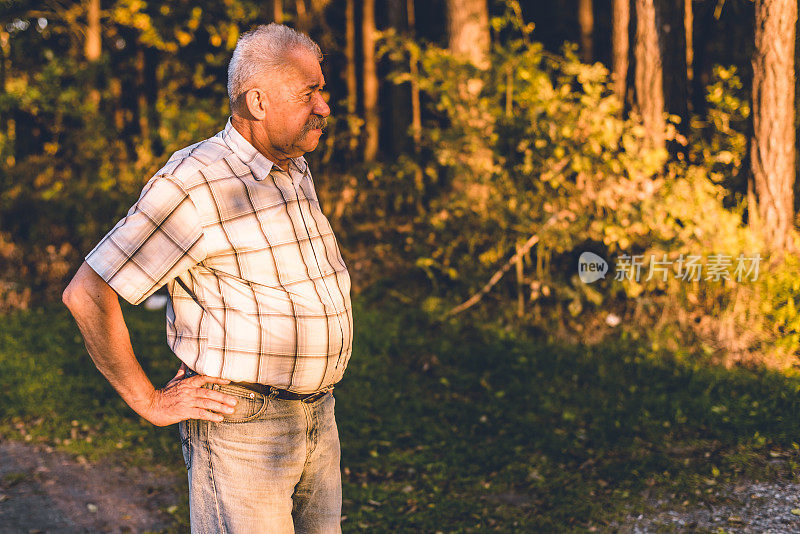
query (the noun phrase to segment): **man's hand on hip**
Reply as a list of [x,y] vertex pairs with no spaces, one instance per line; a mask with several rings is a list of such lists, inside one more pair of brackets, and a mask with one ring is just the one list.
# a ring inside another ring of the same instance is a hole
[[183,364],[175,376],[163,389],[157,390],[148,379],[135,356],[116,292],[84,261],[64,293],[63,300],[73,315],[84,338],[87,350],[96,366],[131,408],[153,424],[163,426],[191,418],[215,421],[223,421],[222,413],[232,413],[236,401],[235,397],[200,387],[207,383],[228,384],[228,380],[202,375],[186,377],[188,368]]
[[228,384],[230,380],[203,375],[196,375],[186,378],[187,365],[182,364],[177,374],[161,389],[154,390],[150,406],[143,416],[154,425],[165,426],[188,419],[198,419],[219,422],[223,420],[222,414],[231,414],[238,400],[233,396],[202,387],[205,384]]

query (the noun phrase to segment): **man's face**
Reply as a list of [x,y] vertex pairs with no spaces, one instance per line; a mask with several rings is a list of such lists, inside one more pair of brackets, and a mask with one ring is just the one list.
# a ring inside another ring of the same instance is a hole
[[318,143],[327,118],[330,114],[330,109],[324,99],[322,92],[325,83],[318,59],[306,50],[297,50],[287,58],[290,66],[285,76],[274,76],[267,82],[273,86],[267,91],[267,110],[262,125],[261,141],[278,154],[293,158],[314,150]]

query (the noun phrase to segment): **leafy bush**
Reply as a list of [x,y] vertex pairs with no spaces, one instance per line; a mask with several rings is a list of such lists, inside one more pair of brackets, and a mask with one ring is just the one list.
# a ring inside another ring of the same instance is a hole
[[[793,260],[769,260],[759,240],[744,223],[744,198],[730,193],[741,174],[746,147],[743,129],[749,113],[735,69],[717,68],[708,92],[709,110],[705,120],[694,119],[697,134],[687,143],[688,161],[651,148],[637,116],[624,117],[621,103],[612,91],[608,72],[601,64],[582,65],[569,44],[559,56],[544,51],[510,1],[507,13],[491,22],[497,34],[489,68],[483,71],[436,46],[421,46],[389,33],[385,46],[399,66],[418,55],[421,61],[417,81],[431,107],[423,141],[428,158],[402,159],[383,172],[387,192],[397,187],[394,176],[409,176],[419,164],[430,179],[424,192],[427,207],[415,219],[416,230],[406,247],[435,289],[424,308],[439,314],[476,291],[533,235],[539,237],[534,249],[523,257],[525,300],[530,304],[525,322],[538,322],[548,331],[588,332],[612,310],[626,317],[622,328],[667,341],[677,351],[684,344],[694,347],[698,353],[752,361],[777,347],[784,356],[800,346],[789,273]],[[589,285],[579,280],[576,262],[582,251],[591,251],[606,259],[637,258],[644,262],[641,279],[616,275]],[[508,318],[515,287],[507,281],[489,308]],[[700,279],[684,279],[687,259],[701,260]],[[664,262],[667,270],[649,276],[650,263]],[[686,144],[669,122],[667,138]],[[393,78],[399,84],[413,78],[402,69]]]
[[[706,99],[708,105],[706,117],[692,117],[692,137],[690,159],[700,163],[709,170],[709,177],[714,181],[723,185],[732,192],[732,201],[738,201],[746,188],[745,172],[741,172],[747,155],[747,139],[746,134],[750,112],[749,95],[746,94],[735,66],[724,67],[717,64],[713,70],[712,80],[707,89]],[[733,193],[740,193],[738,200]]]
[[[612,250],[627,250],[648,236],[650,230],[640,223],[642,200],[655,194],[659,182],[652,179],[664,164],[666,153],[647,148],[643,130],[634,119],[622,119],[620,101],[609,90],[607,70],[600,65],[582,65],[569,46],[560,57],[545,52],[541,44],[530,41],[530,30],[513,11],[492,23],[500,31],[512,33],[493,52],[490,69],[483,71],[453,57],[448,51],[431,45],[421,50],[419,84],[432,104],[433,119],[425,128],[424,142],[431,159],[422,162],[426,176],[439,177],[425,212],[416,223],[430,231],[415,243],[421,264],[452,279],[460,292],[481,282],[515,247],[536,232],[543,248],[563,256],[589,240]],[[414,44],[395,43],[389,48],[413,50]],[[397,82],[408,80],[410,73],[395,76]],[[392,166],[391,176],[405,172]]]

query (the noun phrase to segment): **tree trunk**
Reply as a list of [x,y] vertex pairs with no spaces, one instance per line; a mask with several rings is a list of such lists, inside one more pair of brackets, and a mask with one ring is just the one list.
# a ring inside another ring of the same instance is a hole
[[309,19],[306,7],[305,0],[295,0],[295,6],[297,17],[296,24],[297,28],[300,32],[307,33],[309,28]]
[[100,15],[100,0],[88,0],[87,5],[87,25],[85,47],[85,53],[86,59],[90,62],[95,62],[101,57],[101,38]]
[[775,251],[790,250],[794,248],[791,239],[793,224],[793,187],[795,175],[795,147],[794,112],[795,77],[794,68],[795,28],[797,20],[797,0],[756,0],[755,52],[752,59],[753,75],[753,137],[751,147],[752,182],[751,191],[755,204],[749,207],[750,224],[763,235],[769,248]]
[[141,43],[138,43],[135,59],[137,102],[137,114],[141,145],[140,146],[143,150],[144,154],[151,155],[151,146],[150,128],[151,130],[150,117],[147,104],[146,67],[145,52]]
[[[100,59],[101,51],[100,0],[88,0],[86,7],[87,22],[85,46],[85,54],[87,61],[91,64],[95,64]],[[88,97],[91,104],[96,110],[99,106],[101,97],[98,85],[99,80],[96,71],[96,67],[92,67],[92,85],[89,91]]]
[[613,0],[612,31],[612,76],[614,87],[614,91],[623,103],[625,102],[627,87],[627,77],[629,61],[628,57],[629,53],[629,31],[630,9],[630,0]]
[[10,36],[8,32],[0,28],[0,92],[6,93],[7,89],[6,87],[7,69],[6,61],[9,55],[9,44]]
[[[10,34],[4,29],[0,29],[0,93],[5,95],[7,91],[7,73],[9,68],[7,65],[7,58],[10,57]],[[16,151],[14,149],[15,141],[12,135],[11,120],[10,113],[0,114],[0,126],[6,137],[6,141],[12,149],[10,154],[6,159],[0,163],[9,167],[13,167],[15,163],[14,155]]]
[[[346,156],[348,165],[354,163],[359,156],[357,152],[359,143],[358,108],[358,87],[356,53],[356,23],[355,0],[346,0],[345,7],[345,44],[344,48],[345,62],[344,77],[346,85],[346,107],[347,111],[346,124],[349,150]],[[341,182],[331,216],[335,220],[339,220],[345,212],[348,206],[358,202],[356,179],[351,175],[346,175]]]
[[376,160],[379,147],[379,124],[378,99],[379,85],[376,70],[375,47],[375,21],[374,16],[375,0],[363,0],[362,25],[363,71],[363,98],[365,127],[364,160],[368,162]]
[[149,126],[149,136],[153,155],[157,157],[162,154],[165,148],[160,134],[161,124],[161,116],[157,108],[159,93],[158,67],[160,62],[160,52],[154,48],[146,48],[144,57],[145,61],[145,70],[144,74],[145,86],[145,92]]
[[684,11],[684,26],[685,34],[686,56],[686,63],[687,81],[690,82],[693,80],[693,72],[694,50],[693,46],[694,34],[694,21],[692,0],[685,0]]
[[693,113],[701,117],[705,117],[707,105],[706,98],[706,87],[709,82],[709,69],[707,65],[709,61],[708,55],[709,43],[714,41],[716,34],[716,28],[714,14],[714,5],[705,2],[698,4],[692,14],[693,25],[698,31],[693,31],[692,44],[692,85],[691,96]]
[[284,16],[283,11],[283,0],[272,0],[273,18],[274,22],[279,23],[279,24],[283,23]]
[[[355,11],[354,0],[346,0],[346,36],[345,51],[346,67],[345,72],[347,92],[347,98],[346,102],[349,121],[355,120],[357,111],[357,94],[358,88],[357,83],[356,60],[356,44]],[[358,146],[358,137],[351,121],[349,124],[349,149],[353,157]]]
[[635,69],[635,100],[636,108],[641,117],[652,147],[657,148],[665,148],[665,133],[663,81],[663,65],[659,43],[655,0],[635,0],[636,16],[636,34],[634,50],[636,64]]
[[109,86],[114,108],[114,125],[120,137],[124,134],[125,125],[124,110],[122,99],[122,83],[119,77],[115,76],[109,80]]
[[[354,0],[346,0],[346,40],[345,49],[346,67],[345,74],[346,78],[347,96],[346,104],[349,120],[356,120],[358,89],[357,83],[356,60],[356,34],[355,11]],[[352,157],[358,146],[358,138],[354,129],[354,125],[350,122],[349,136],[349,146]]]
[[685,133],[688,125],[688,107],[686,45],[685,12],[684,14],[685,1],[675,0],[657,0],[657,9],[656,18],[658,25],[659,41],[663,68],[665,107],[666,111],[681,118],[679,129]]
[[449,48],[454,54],[468,60],[480,68],[487,68],[490,45],[490,41],[487,0],[447,0]]
[[593,5],[592,0],[579,0],[578,5],[578,18],[581,34],[581,58],[584,63],[590,63],[594,60],[593,47],[593,34],[594,28]]
[[[415,172],[415,187],[417,191],[417,209],[419,213],[423,213],[423,203],[425,186],[424,181],[420,158],[421,152],[421,135],[422,131],[421,118],[421,107],[419,83],[417,79],[419,72],[419,60],[416,51],[412,50],[409,60],[410,64],[411,83],[411,109],[412,113],[411,122],[411,128],[413,147],[417,165]],[[414,0],[406,0],[406,6],[408,25],[410,37],[414,40],[416,31],[415,12]]]
[[[410,91],[406,84],[389,84],[391,126],[384,129],[384,134],[389,133],[391,152],[390,157],[398,156],[408,148],[408,132],[410,124],[410,115],[409,111]],[[393,28],[400,34],[408,34],[407,13],[406,0],[388,0],[388,25]]]
[[[453,190],[463,192],[469,202],[481,213],[485,213],[491,193],[489,184],[479,178],[491,176],[494,171],[494,155],[487,141],[493,137],[494,127],[494,120],[491,114],[476,104],[484,83],[480,77],[458,81],[458,98],[452,113],[470,129],[470,147],[459,156],[459,163],[463,171],[457,173],[453,180]],[[469,62],[480,70],[489,68],[490,35],[487,0],[447,0],[449,40],[450,51],[455,57]]]
[[[410,72],[412,76],[411,83],[411,104],[412,116],[411,120],[412,136],[414,143],[414,150],[417,155],[420,151],[421,135],[422,128],[421,121],[421,111],[420,90],[417,78],[419,74],[419,69],[418,65],[419,59],[413,51],[410,60]],[[407,0],[407,12],[408,24],[411,37],[415,39],[415,13],[414,0]]]

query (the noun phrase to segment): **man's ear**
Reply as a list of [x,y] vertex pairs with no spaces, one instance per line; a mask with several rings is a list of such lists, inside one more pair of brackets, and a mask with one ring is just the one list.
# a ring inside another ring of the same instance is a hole
[[245,105],[248,112],[255,120],[263,120],[265,117],[267,109],[266,93],[258,88],[254,88],[247,91],[244,96]]

